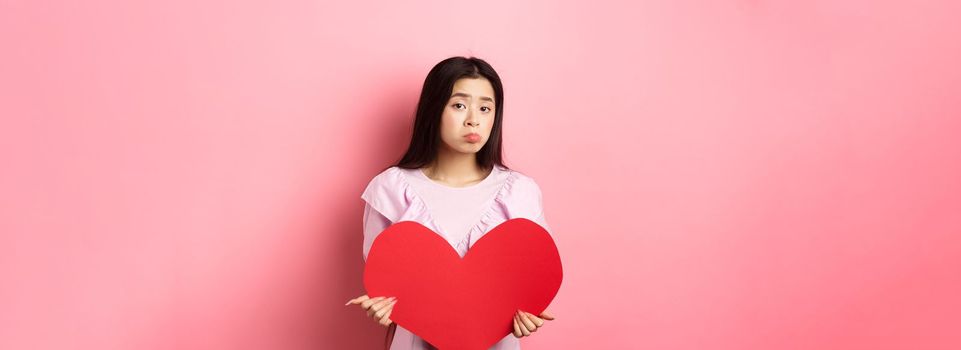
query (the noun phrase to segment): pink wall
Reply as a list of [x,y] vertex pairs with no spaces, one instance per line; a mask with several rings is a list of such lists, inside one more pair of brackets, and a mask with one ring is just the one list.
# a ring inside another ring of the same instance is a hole
[[556,232],[565,264],[565,282],[552,308],[558,319],[522,342],[527,349],[961,349],[961,119],[961,5],[956,1],[662,1],[605,6],[589,1],[418,3],[194,1],[135,2],[14,0],[0,2],[0,234],[0,349],[378,349],[384,330],[342,303],[362,292],[361,191],[371,177],[403,152],[421,82],[432,64],[453,54],[485,57],[501,73],[506,87],[505,128],[507,164],[534,176],[544,191],[547,218]]

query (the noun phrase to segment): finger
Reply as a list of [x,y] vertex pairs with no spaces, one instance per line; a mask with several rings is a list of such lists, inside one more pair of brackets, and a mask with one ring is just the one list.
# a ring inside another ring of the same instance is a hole
[[394,303],[387,307],[387,311],[384,315],[382,319],[383,322],[385,319],[388,326],[392,321],[391,319],[390,321],[390,316],[392,313],[395,303],[396,305],[396,300]]
[[361,305],[365,310],[370,308],[371,306],[372,305],[384,299],[384,297],[374,297],[376,298],[372,298],[362,301]]
[[386,308],[386,312],[380,320],[379,323],[384,326],[389,326],[392,322],[389,318],[389,317],[392,312],[393,308],[393,303],[392,305]]
[[372,305],[371,308],[367,310],[367,312],[368,316],[372,316],[372,315],[380,310],[393,301],[394,300],[388,299],[384,299]]
[[345,306],[351,304],[358,304],[370,298],[366,294],[350,300],[345,304]]
[[544,324],[544,320],[532,314],[528,313],[525,312],[526,316],[533,322],[535,326],[539,328],[540,327]]
[[379,319],[383,318],[386,313],[391,310],[393,305],[396,301],[392,301],[387,304],[379,308],[375,313],[376,318]]
[[545,310],[545,311],[541,313],[540,317],[547,320],[554,320],[554,315]]
[[513,335],[518,338],[519,338],[523,337],[523,333],[521,332],[519,323],[518,316],[515,314],[513,318]]
[[537,330],[537,327],[535,323],[528,317],[528,313],[527,313],[523,311],[519,311],[519,315],[520,319],[525,327],[528,329],[526,330],[533,332]]
[[536,331],[536,327],[530,319],[526,317],[526,314],[522,313],[519,312],[519,317],[522,322],[524,326],[521,330],[525,332],[525,336],[530,334],[530,332]]
[[370,307],[366,309],[368,316],[370,316],[375,312],[381,308],[382,308],[384,303],[389,302],[388,299],[382,299],[370,305]]
[[526,328],[520,315],[517,316],[520,332],[521,330],[522,336],[530,336],[531,334],[530,330]]
[[375,297],[373,298],[367,298],[360,302],[360,306],[365,309],[369,309],[371,305],[383,299],[385,297]]

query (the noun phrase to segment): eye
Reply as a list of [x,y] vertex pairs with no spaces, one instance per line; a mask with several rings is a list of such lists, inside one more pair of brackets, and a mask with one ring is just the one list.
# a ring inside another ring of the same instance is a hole
[[464,104],[460,103],[454,103],[453,106],[454,107],[457,109],[461,109],[467,107]]
[[[484,107],[481,107],[481,110],[485,112],[487,112],[491,111],[491,108],[486,106],[482,106]],[[485,109],[487,110],[484,110]]]

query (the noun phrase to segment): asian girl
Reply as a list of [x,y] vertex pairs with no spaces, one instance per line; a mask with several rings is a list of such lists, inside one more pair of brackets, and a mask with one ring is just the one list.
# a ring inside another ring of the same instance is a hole
[[[416,111],[412,135],[407,151],[399,161],[373,178],[361,196],[366,202],[364,214],[364,260],[376,235],[396,221],[415,220],[441,234],[462,258],[474,242],[499,223],[523,215],[551,231],[544,218],[540,189],[531,177],[503,165],[501,131],[503,111],[503,90],[501,81],[495,70],[484,60],[472,57],[451,57],[440,62],[432,68],[425,79]],[[344,305],[357,305],[375,321],[388,328],[387,347],[392,350],[433,349],[430,344],[390,320],[391,310],[401,300],[388,296],[374,296],[363,295],[349,301]],[[513,317],[513,337],[509,335],[490,348],[494,350],[520,349],[519,338],[531,335],[555,317],[546,311],[537,316],[519,309]]]

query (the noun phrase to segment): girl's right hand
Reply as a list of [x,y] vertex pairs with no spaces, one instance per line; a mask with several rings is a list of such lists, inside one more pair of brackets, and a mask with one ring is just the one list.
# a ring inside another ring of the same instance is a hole
[[396,298],[394,297],[387,298],[381,297],[369,298],[366,294],[359,297],[352,299],[345,304],[345,306],[352,304],[359,305],[366,311],[368,315],[374,319],[380,324],[384,326],[389,326],[392,322],[389,317],[393,307],[396,302]]

